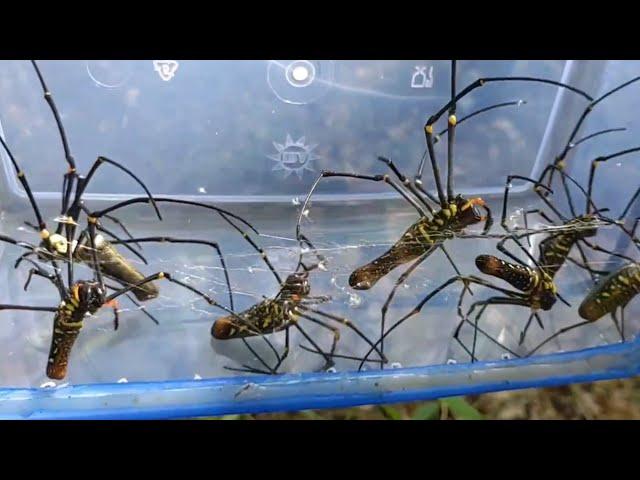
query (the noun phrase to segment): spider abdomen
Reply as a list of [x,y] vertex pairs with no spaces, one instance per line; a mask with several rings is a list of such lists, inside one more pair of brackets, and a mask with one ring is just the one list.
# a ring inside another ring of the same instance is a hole
[[[352,288],[364,290],[371,288],[382,278],[399,266],[407,263],[416,259],[430,249],[448,239],[453,238],[454,232],[446,227],[447,223],[436,216],[433,220],[423,217],[408,228],[399,240],[386,252],[371,262],[355,270],[349,278],[349,283]],[[441,225],[435,221],[435,218],[441,221]]]
[[[125,286],[141,282],[146,276],[136,269],[116,250],[112,244],[99,235],[100,243],[96,242],[96,252],[97,260],[103,274],[108,277],[113,279]],[[159,296],[159,290],[156,284],[152,282],[148,282],[143,285],[133,288],[131,291],[139,301],[144,301],[150,300]],[[74,256],[78,259],[92,266],[93,259],[90,246],[85,244],[79,244],[74,251]]]
[[626,306],[640,291],[640,265],[631,263],[625,266],[602,279],[583,301],[579,307],[578,312],[581,318],[592,322],[596,321],[608,313],[613,313],[617,308]]
[[502,279],[517,289],[523,292],[530,292],[539,282],[537,272],[528,267],[511,263],[490,255],[481,255],[475,258],[476,267],[483,273]]
[[70,354],[79,333],[82,327],[82,321],[78,321],[76,313],[79,311],[72,304],[67,303],[60,308],[54,319],[52,338],[46,371],[47,376],[52,379],[60,380],[66,378]]
[[279,300],[268,299],[237,315],[230,315],[216,319],[211,329],[211,334],[214,338],[222,340],[237,338],[243,338],[263,334],[273,333],[284,329],[292,318],[292,307]]

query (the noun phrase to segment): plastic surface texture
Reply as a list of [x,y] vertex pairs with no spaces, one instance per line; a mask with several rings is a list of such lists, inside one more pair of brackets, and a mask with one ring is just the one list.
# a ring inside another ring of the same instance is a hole
[[[277,269],[285,275],[294,268],[298,253],[294,235],[300,204],[321,169],[387,174],[375,157],[391,156],[404,173],[412,176],[425,147],[422,128],[427,117],[447,101],[449,64],[441,61],[351,61],[179,62],[149,60],[145,62],[41,62],[42,70],[59,107],[80,170],[85,172],[99,154],[119,160],[141,176],[154,194],[213,202],[246,218],[262,232],[260,239]],[[479,343],[480,362],[472,364],[451,344],[458,290],[437,297],[427,310],[389,338],[385,351],[400,368],[354,372],[354,362],[337,360],[338,373],[314,373],[322,364],[320,357],[299,350],[300,338],[294,335],[292,352],[280,376],[240,376],[223,368],[247,362],[258,365],[239,341],[212,342],[209,332],[212,321],[222,313],[172,285],[161,284],[162,296],[146,306],[161,322],[156,326],[123,300],[120,329],[114,333],[108,308],[86,324],[79,338],[67,379],[52,385],[43,373],[52,330],[49,316],[36,312],[1,312],[0,416],[4,418],[161,418],[330,407],[412,400],[637,375],[640,345],[636,339],[618,345],[611,322],[604,321],[574,333],[533,358],[502,360],[490,342]],[[495,102],[525,100],[521,106],[503,109],[460,125],[456,138],[455,190],[466,195],[480,195],[499,213],[507,174],[536,176],[560,149],[586,102],[554,87],[514,83],[480,88],[459,104],[459,116]],[[301,227],[327,258],[327,271],[311,275],[313,291],[334,298],[325,310],[354,319],[365,334],[377,339],[381,306],[397,275],[364,293],[349,289],[346,279],[352,270],[385,250],[416,217],[389,187],[363,182],[338,180],[323,182]],[[57,130],[29,62],[0,62],[0,131],[21,162],[49,223],[54,224],[65,166]],[[188,207],[160,206],[166,220],[158,222],[148,206],[135,206],[118,216],[139,237],[159,234],[219,241],[231,273],[237,312],[276,292],[277,284],[256,253],[212,214]],[[561,80],[596,95],[640,73],[638,62],[460,61],[459,88],[482,76],[530,75]],[[625,127],[629,130],[583,146],[570,159],[569,172],[584,183],[590,161],[597,156],[633,146],[637,86],[632,86],[595,110],[581,131],[586,134],[602,128]],[[228,303],[221,269],[211,250],[201,246],[143,246],[150,265],[140,267],[148,274],[164,269]],[[1,303],[56,305],[56,290],[43,280],[34,280],[28,292],[22,290],[28,269],[12,269],[20,250],[0,243]],[[2,155],[0,232],[34,242],[37,236],[21,223],[34,218],[6,157]],[[638,161],[630,157],[599,171],[594,200],[612,208],[614,214],[638,184]],[[445,259],[434,257],[400,294],[389,312],[392,321],[413,307],[423,295],[453,274]],[[105,167],[90,186],[85,202],[94,210],[141,192],[134,182]],[[517,336],[527,315],[521,309],[491,309],[484,327],[503,340]],[[469,274],[478,253],[496,254],[494,241],[457,239],[450,251]],[[557,328],[575,320],[569,307],[559,306],[548,317],[545,331],[531,330],[531,346]],[[514,183],[510,214],[540,205],[528,185]],[[576,309],[587,279],[568,269],[561,286]],[[354,333],[342,328],[339,352],[354,355],[367,351]],[[628,332],[636,333],[640,319],[631,304],[627,314]],[[602,244],[616,245],[621,236],[612,229],[604,229]],[[308,328],[326,344],[331,336],[321,329]],[[269,354],[263,342],[251,341],[261,354]],[[282,348],[282,335],[276,334],[273,343]],[[444,141],[438,151],[444,169]],[[91,271],[78,266],[81,277]]]

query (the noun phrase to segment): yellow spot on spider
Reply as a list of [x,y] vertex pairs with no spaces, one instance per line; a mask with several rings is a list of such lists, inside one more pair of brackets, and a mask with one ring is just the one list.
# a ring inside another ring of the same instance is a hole
[[88,216],[88,221],[93,224],[97,224],[98,220],[98,218],[90,216]]
[[450,115],[448,119],[449,124],[453,126],[455,126],[457,123],[457,119],[455,115]]
[[426,127],[425,125],[425,130],[429,135],[433,134],[433,126],[431,125],[427,125]]
[[44,240],[46,240],[48,237],[49,239],[50,233],[45,229],[44,229],[40,231],[40,237]]
[[158,279],[162,279],[166,277],[165,276],[164,272],[160,272],[158,275]]
[[21,171],[17,172],[17,176],[20,178],[24,177],[25,175],[24,171],[20,170]]

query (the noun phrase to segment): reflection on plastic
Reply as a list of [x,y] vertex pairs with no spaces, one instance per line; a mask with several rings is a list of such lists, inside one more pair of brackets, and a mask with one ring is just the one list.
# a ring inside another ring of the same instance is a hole
[[86,67],[87,73],[94,83],[100,87],[112,89],[121,87],[130,79],[133,73],[133,61],[122,61],[100,60],[98,61],[86,61]]

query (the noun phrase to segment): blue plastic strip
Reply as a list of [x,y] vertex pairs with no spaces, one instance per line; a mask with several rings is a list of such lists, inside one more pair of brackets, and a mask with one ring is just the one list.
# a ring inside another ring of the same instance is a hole
[[315,408],[335,408],[369,404],[404,402],[482,393],[493,391],[552,386],[573,383],[634,376],[640,371],[640,340],[630,342],[531,358],[453,365],[444,365],[365,372],[287,374],[278,376],[253,376],[200,380],[67,386],[59,388],[0,389],[0,419],[157,419],[300,410]]

